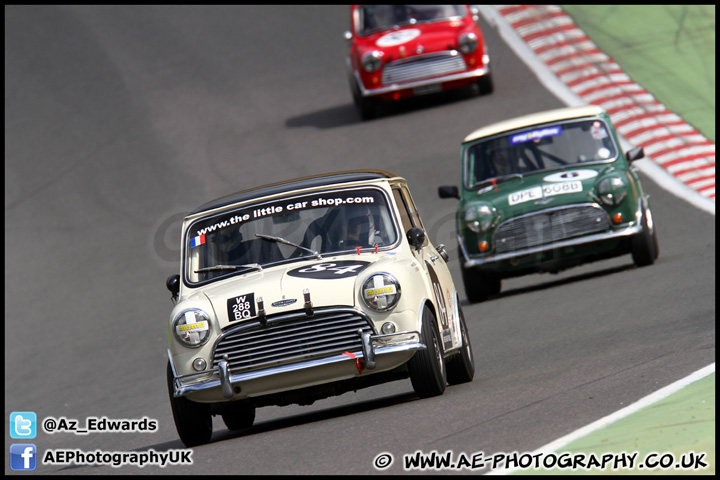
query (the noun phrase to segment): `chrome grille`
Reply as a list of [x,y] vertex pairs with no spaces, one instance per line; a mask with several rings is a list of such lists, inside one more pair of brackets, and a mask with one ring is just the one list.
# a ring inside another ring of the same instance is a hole
[[413,81],[460,72],[466,70],[466,65],[462,55],[454,51],[444,52],[414,57],[410,59],[397,60],[386,65],[383,71],[382,78],[382,84],[390,84]]
[[503,253],[559,241],[566,239],[595,233],[607,230],[610,225],[610,220],[604,210],[594,205],[578,205],[574,206],[551,209],[510,219],[499,226],[495,234],[496,253]]
[[299,312],[269,317],[265,328],[256,322],[228,330],[220,339],[214,349],[213,367],[227,354],[230,369],[235,372],[242,370],[251,370],[313,358],[328,356],[342,353],[346,351],[359,351],[363,348],[359,331],[374,333],[369,321],[358,311],[346,309],[334,309],[325,311],[316,311],[312,317],[307,317],[304,312]]

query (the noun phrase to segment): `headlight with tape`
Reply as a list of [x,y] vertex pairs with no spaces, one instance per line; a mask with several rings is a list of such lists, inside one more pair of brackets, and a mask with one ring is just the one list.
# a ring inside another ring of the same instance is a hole
[[600,200],[606,205],[611,206],[618,205],[627,197],[626,184],[620,177],[613,176],[605,178],[599,182],[597,190]]
[[486,204],[477,204],[470,207],[466,210],[464,219],[467,227],[468,228],[475,233],[485,232],[489,230],[493,223],[496,217],[496,209]]
[[210,337],[212,329],[208,314],[202,310],[196,309],[189,309],[180,313],[175,319],[173,323],[173,331],[176,338],[184,345],[188,347],[199,347],[205,344]]
[[376,273],[367,278],[363,284],[361,293],[364,303],[370,308],[377,311],[387,311],[395,307],[400,299],[401,291],[399,282],[391,275],[387,273]]

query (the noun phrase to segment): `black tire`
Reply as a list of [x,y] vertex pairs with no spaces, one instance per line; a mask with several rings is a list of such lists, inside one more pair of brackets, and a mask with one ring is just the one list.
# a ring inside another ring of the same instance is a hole
[[485,95],[490,94],[494,91],[494,86],[492,78],[492,75],[489,71],[487,74],[481,77],[477,81],[479,95]]
[[351,89],[354,103],[359,113],[362,120],[364,121],[373,119],[377,117],[379,112],[379,104],[377,99],[362,96],[359,88],[355,80],[352,78],[350,79],[351,85]]
[[254,406],[238,405],[231,409],[225,410],[221,415],[224,423],[229,430],[234,431],[250,428],[253,424],[256,414],[256,409]]
[[423,311],[421,338],[427,349],[417,351],[410,360],[408,364],[411,382],[416,394],[421,398],[427,398],[443,394],[446,388],[447,378],[444,356],[436,323],[436,317],[426,305]]
[[185,446],[190,447],[198,446],[208,443],[212,435],[213,428],[212,421],[212,417],[209,405],[195,402],[183,397],[173,397],[173,373],[168,361],[167,370],[167,378],[169,397],[176,429],[181,440]]
[[455,385],[469,382],[473,380],[475,371],[474,358],[472,351],[472,347],[469,334],[462,309],[458,306],[459,314],[459,319],[462,341],[462,345],[458,353],[448,360],[446,364],[447,372],[447,378],[449,385]]
[[360,116],[363,121],[366,121],[374,119],[379,116],[379,106],[378,102],[374,99],[364,97],[360,97],[356,103]]
[[501,290],[501,278],[483,273],[476,269],[472,268],[466,268],[462,265],[461,269],[463,282],[468,300],[472,303],[482,302],[488,299],[490,296],[499,294]]
[[643,209],[642,224],[642,232],[631,239],[631,252],[634,263],[639,267],[650,265],[658,258],[659,252],[656,230],[654,226],[651,232],[648,222],[648,217],[652,215],[650,209]]

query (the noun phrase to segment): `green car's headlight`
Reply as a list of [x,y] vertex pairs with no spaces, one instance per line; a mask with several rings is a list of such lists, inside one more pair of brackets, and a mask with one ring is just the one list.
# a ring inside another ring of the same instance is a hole
[[212,329],[208,314],[200,309],[189,309],[180,313],[173,322],[173,333],[180,343],[188,347],[199,347],[206,343],[210,337]]
[[486,204],[477,204],[470,207],[466,210],[464,219],[467,227],[475,233],[486,232],[492,225],[496,217],[496,209]]
[[367,278],[363,284],[361,294],[364,303],[370,308],[377,311],[387,311],[395,307],[400,299],[401,291],[400,285],[396,278],[387,273],[376,273]]
[[598,185],[597,189],[600,200],[607,206],[612,206],[619,205],[627,197],[626,185],[622,178],[613,175],[612,177],[604,178]]

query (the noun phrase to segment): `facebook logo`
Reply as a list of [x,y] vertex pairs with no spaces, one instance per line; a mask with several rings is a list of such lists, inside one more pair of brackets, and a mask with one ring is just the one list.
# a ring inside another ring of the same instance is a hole
[[37,429],[37,418],[35,412],[12,412],[10,415],[10,434],[11,438],[20,439],[32,439],[36,437]]
[[36,446],[33,444],[12,444],[10,447],[10,466],[12,470],[36,470]]

